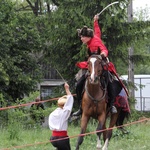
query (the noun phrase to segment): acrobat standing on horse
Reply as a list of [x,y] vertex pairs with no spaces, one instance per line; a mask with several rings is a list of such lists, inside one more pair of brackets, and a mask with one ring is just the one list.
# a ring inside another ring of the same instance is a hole
[[[101,40],[101,32],[98,21],[99,17],[99,15],[95,15],[94,18],[94,31],[86,26],[85,25],[82,29],[78,29],[78,34],[83,44],[86,44],[88,49],[88,53],[89,57],[94,54],[95,55],[100,55],[102,56],[105,63],[104,68],[103,76],[105,80],[106,83],[107,81],[107,89],[109,100],[110,111],[113,115],[113,113],[117,113],[117,110],[115,106],[114,107],[115,96],[115,92],[113,86],[113,82],[114,74],[116,74],[116,70],[114,66],[111,62],[108,61],[108,50]],[[78,116],[82,114],[81,102],[82,100],[82,93],[86,78],[86,74],[85,72],[77,82],[76,90],[77,98],[80,104],[79,110],[77,112],[73,113],[73,116]],[[87,69],[87,61],[83,61],[85,62],[79,62],[75,65],[78,67],[83,70]]]

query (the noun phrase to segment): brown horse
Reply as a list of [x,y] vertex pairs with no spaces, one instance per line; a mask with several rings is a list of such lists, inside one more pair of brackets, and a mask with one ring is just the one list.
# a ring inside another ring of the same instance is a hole
[[[96,130],[96,131],[100,131],[101,130],[106,129],[106,118],[108,117],[109,108],[107,106],[107,97],[108,99],[107,92],[107,86],[105,83],[102,87],[102,85],[100,81],[102,76],[103,68],[102,61],[103,63],[102,57],[99,55],[92,55],[88,60],[88,76],[86,80],[85,86],[85,90],[83,94],[82,103],[82,110],[81,125],[81,129],[80,134],[84,134],[86,131],[87,125],[90,118],[91,117],[98,120],[98,126]],[[110,118],[109,128],[115,127],[113,126],[115,125],[122,125],[126,115],[126,113],[123,113],[122,109],[121,108],[117,108],[117,111],[119,111],[115,114],[111,114],[110,116],[111,120]],[[102,147],[102,148],[102,150],[107,150],[108,148],[108,143],[112,135],[112,130],[108,130],[108,131],[105,130],[103,133],[104,146],[101,145],[100,137],[102,132],[97,132],[97,137],[98,135],[97,142],[97,149],[100,149]],[[79,146],[82,144],[84,136],[79,136],[78,139],[76,147],[76,150],[79,150]],[[119,84],[118,80],[117,82],[114,82],[116,86],[116,96],[119,94],[122,88]],[[119,128],[122,129],[123,131],[123,128]]]

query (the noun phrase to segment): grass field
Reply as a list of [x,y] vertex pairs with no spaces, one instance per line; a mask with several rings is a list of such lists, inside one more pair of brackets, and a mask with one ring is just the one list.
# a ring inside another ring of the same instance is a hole
[[[51,132],[48,128],[48,127],[44,128],[39,126],[33,127],[29,129],[23,129],[21,126],[11,127],[11,125],[7,128],[1,128],[0,135],[0,150],[55,150],[55,148],[49,142],[49,138],[51,134]],[[115,129],[113,131],[113,136],[110,142],[108,150],[150,150],[150,121],[140,123],[127,126],[126,129],[130,132],[127,134],[122,134],[119,130]],[[80,146],[80,150],[96,150],[96,138],[97,140],[96,134],[92,134],[87,136],[86,137],[85,135],[83,144]],[[79,124],[69,124],[69,127],[68,132],[70,137],[71,137],[70,141],[72,150],[75,150],[76,140],[77,142],[77,137],[75,137],[79,134],[80,130]],[[87,132],[94,132],[96,128],[96,124],[92,122],[88,124]],[[18,147],[17,149],[17,146],[21,146],[20,148]]]

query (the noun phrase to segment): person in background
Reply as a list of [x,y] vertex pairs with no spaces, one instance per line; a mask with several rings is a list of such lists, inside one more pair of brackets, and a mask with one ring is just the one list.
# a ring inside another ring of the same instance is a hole
[[[68,126],[68,120],[72,110],[74,100],[69,88],[69,86],[66,82],[64,85],[65,90],[67,95],[65,95],[62,97],[58,99],[58,108],[57,108],[49,115],[49,119],[48,122],[50,130],[52,130],[52,134],[50,138],[52,145],[58,149],[56,150],[71,150],[70,141],[69,137],[68,136],[67,130]],[[56,139],[61,139],[62,137],[62,140],[58,140]],[[52,140],[56,140],[57,141],[52,141]],[[66,139],[63,139],[64,138]]]
[[[104,61],[105,59],[106,65],[107,63],[109,67],[111,63],[111,68],[108,67],[108,70],[106,66],[105,68],[106,68],[103,73],[103,75],[106,81],[107,85],[107,89],[109,98],[110,112],[113,113],[117,113],[117,110],[115,106],[114,107],[115,96],[115,92],[113,86],[113,77],[109,70],[109,69],[115,71],[116,71],[112,63],[107,61],[108,53],[108,51],[106,47],[103,43],[101,39],[101,31],[98,22],[99,17],[100,16],[96,15],[94,17],[94,31],[86,26],[85,25],[82,29],[78,29],[78,34],[82,42],[82,43],[87,45],[88,53],[89,57],[92,55],[101,55],[103,59]],[[77,98],[80,104],[79,109],[77,112],[73,113],[73,116],[78,116],[82,114],[81,102],[82,100],[82,91],[85,83],[86,77],[86,73],[81,76],[81,77],[77,82],[76,90]],[[76,66],[83,70],[83,69],[87,69],[87,61],[83,61],[85,62],[80,62],[76,64]]]
[[[41,103],[34,103],[36,104],[32,104],[30,110],[30,115],[33,120],[37,123],[41,123],[40,124],[44,123],[45,120],[43,119],[45,118],[43,112],[44,109],[45,111],[44,105]],[[37,97],[35,100],[35,102],[40,102],[40,97]]]

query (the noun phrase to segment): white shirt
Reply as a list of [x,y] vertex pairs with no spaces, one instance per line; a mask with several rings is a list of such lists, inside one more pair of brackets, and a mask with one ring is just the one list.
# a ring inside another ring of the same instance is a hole
[[67,101],[64,106],[63,109],[58,107],[58,108],[55,109],[49,116],[49,126],[50,130],[61,131],[67,131],[68,125],[68,119],[72,110],[74,99],[73,101],[73,96],[71,95],[67,95]]

